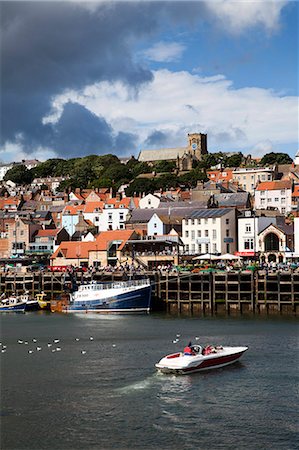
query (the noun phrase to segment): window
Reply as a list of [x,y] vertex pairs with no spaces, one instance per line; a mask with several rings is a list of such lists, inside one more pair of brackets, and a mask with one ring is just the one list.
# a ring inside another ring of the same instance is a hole
[[285,195],[285,189],[282,189],[281,191],[281,195]]
[[157,228],[157,223],[154,223],[154,228]]
[[282,207],[281,210],[282,213],[285,213],[286,212],[286,208]]
[[148,204],[150,207],[151,203],[151,199],[148,199]]
[[109,221],[112,221],[112,215],[113,214],[109,213],[108,218]]
[[119,229],[125,229],[125,224],[121,223],[119,225]]
[[205,252],[208,253],[209,251],[209,244],[205,244],[206,249]]
[[226,225],[230,224],[229,223],[229,219],[227,217],[226,221]]
[[197,237],[200,238],[201,236],[201,230],[198,230],[197,233]]
[[208,237],[209,235],[209,231],[207,230],[205,230],[205,237]]
[[270,180],[271,182],[272,176],[271,178],[271,174],[268,174],[268,178],[267,176],[269,182]]
[[211,174],[211,178],[215,178],[215,174]]
[[261,178],[264,182],[266,178],[266,176],[264,175],[262,175]]
[[[195,230],[192,230],[191,233],[191,240],[195,240]],[[195,251],[195,248],[194,249]]]
[[198,219],[198,225],[201,225],[201,219]]
[[185,245],[185,253],[189,253],[189,245],[187,245],[189,244]]
[[202,245],[200,244],[198,244],[198,252],[201,253],[202,253]]
[[215,239],[217,238],[216,229],[213,229],[212,232],[212,238]]
[[216,224],[216,219],[214,217],[212,220],[213,225],[214,224]]
[[124,213],[120,213],[119,218],[120,220],[124,220]]
[[265,200],[263,197],[260,201],[261,205],[264,205],[265,204]]
[[229,237],[230,230],[228,229],[226,229],[226,237]]
[[254,239],[252,238],[248,238],[244,239],[244,249],[247,250],[253,250],[254,248]]
[[265,191],[260,191],[260,195],[262,196],[265,195]]
[[282,198],[281,199],[281,203],[284,204],[286,203],[286,198],[284,197]]
[[269,203],[273,200],[270,198],[268,198],[267,201]]
[[195,253],[195,244],[193,244],[192,243],[191,248],[192,253]]
[[208,219],[206,217],[205,221],[205,224],[208,224]]
[[217,251],[217,244],[215,243],[213,243],[213,253],[216,253]]
[[227,173],[225,172],[223,172],[222,175],[223,177],[227,177]]
[[251,231],[251,224],[246,224],[245,227],[245,231],[246,233],[250,233]]
[[189,232],[187,229],[185,232],[185,237],[188,238],[189,236]]
[[226,245],[226,252],[229,253],[230,253],[230,245],[228,242]]
[[194,225],[195,224],[195,220],[193,219],[191,219],[191,225]]
[[279,198],[276,197],[274,200],[275,202],[279,202]]

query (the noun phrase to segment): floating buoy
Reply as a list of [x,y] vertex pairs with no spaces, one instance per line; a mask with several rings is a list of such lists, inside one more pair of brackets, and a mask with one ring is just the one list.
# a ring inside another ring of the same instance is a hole
[[79,338],[75,338],[76,341],[79,341]]
[[53,345],[50,343],[48,343],[47,346],[50,347]]

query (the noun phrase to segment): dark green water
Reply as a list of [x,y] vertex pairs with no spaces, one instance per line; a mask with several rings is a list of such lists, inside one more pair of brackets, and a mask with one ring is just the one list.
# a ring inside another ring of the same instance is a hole
[[[1,449],[51,449],[55,450],[82,449],[298,449],[298,379],[299,369],[298,342],[298,322],[294,319],[272,318],[179,318],[162,315],[136,316],[65,315],[38,313],[1,315],[1,343],[7,346],[6,353],[0,353],[1,363]],[[200,337],[200,344],[247,345],[249,349],[240,362],[227,368],[180,377],[156,374],[154,365],[164,354],[179,350],[194,336]],[[179,344],[172,343],[177,334],[181,334]],[[17,343],[18,339],[28,341],[28,345]],[[53,339],[60,339],[59,343],[53,343]],[[62,350],[53,352],[58,346]]]

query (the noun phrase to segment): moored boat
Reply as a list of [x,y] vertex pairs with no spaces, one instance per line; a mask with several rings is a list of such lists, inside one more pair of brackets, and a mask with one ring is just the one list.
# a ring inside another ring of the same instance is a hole
[[45,310],[50,310],[51,308],[51,302],[46,300],[46,294],[43,292],[42,292],[38,294],[37,293],[36,298],[40,309]]
[[201,371],[215,369],[223,367],[238,361],[241,357],[249,348],[244,346],[236,347],[226,347],[218,346],[214,347],[210,346],[203,348],[199,345],[194,345],[191,347],[192,351],[189,355],[181,352],[168,355],[162,358],[155,366],[159,371],[163,373],[184,374],[188,374]]
[[1,299],[0,304],[0,312],[25,312],[26,302],[27,301],[21,300],[20,300],[18,296],[14,295],[11,295],[11,296],[4,298]]
[[62,312],[88,312],[111,313],[145,313],[150,311],[151,303],[151,286],[149,278],[148,279],[135,280],[106,283],[93,283],[79,286],[78,290],[71,294],[69,303],[62,308]]

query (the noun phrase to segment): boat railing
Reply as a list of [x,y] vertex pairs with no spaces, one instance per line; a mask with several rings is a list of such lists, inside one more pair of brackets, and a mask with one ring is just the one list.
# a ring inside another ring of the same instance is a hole
[[118,281],[97,284],[97,283],[85,285],[81,285],[78,290],[86,290],[90,289],[95,290],[109,289],[122,288],[127,288],[141,286],[145,286],[150,284],[150,280],[148,279],[142,279],[138,280]]

